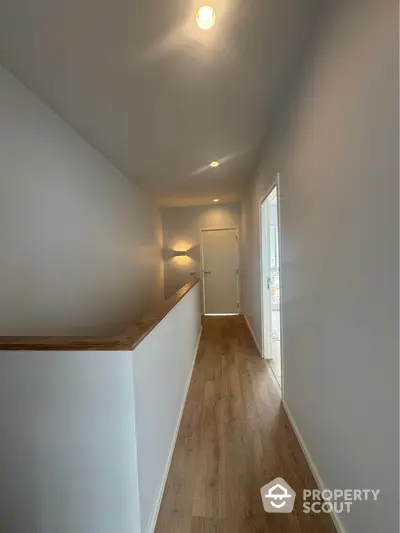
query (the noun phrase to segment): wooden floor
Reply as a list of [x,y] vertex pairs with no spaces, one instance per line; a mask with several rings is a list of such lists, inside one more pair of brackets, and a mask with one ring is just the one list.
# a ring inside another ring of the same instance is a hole
[[302,513],[301,502],[297,499],[294,512],[290,514],[267,514],[262,508],[260,488],[276,477],[283,477],[298,494],[305,488],[316,488],[315,483],[284,411],[280,404],[279,390],[267,363],[261,359],[242,317],[205,317],[202,337],[180,429],[156,528],[156,533],[330,533],[336,532],[328,515],[310,515]]

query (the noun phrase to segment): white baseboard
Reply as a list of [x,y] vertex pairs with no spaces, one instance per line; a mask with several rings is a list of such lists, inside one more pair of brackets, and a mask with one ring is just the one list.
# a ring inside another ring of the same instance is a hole
[[263,355],[259,344],[257,339],[246,314],[242,315],[244,316],[246,323],[251,334],[258,350],[262,358]]
[[168,458],[160,488],[153,509],[152,515],[147,528],[146,529],[146,533],[154,533],[162,500],[169,471],[179,431],[185,405],[191,381],[193,371],[198,351],[203,328],[203,326],[201,326],[197,341],[191,369],[188,378],[184,395],[183,396],[182,404],[180,410],[176,427],[170,449]]
[[[325,489],[324,484],[316,466],[313,461],[298,427],[284,399],[282,399],[282,404],[285,411],[305,457],[309,467],[313,475],[318,487],[321,491]],[[340,519],[338,514],[332,512],[331,515],[334,525],[338,533],[347,533],[342,522]]]

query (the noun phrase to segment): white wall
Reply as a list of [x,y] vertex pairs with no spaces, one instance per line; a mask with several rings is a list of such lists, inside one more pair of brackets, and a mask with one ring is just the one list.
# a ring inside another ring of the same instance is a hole
[[140,533],[139,517],[133,386],[131,352],[51,352],[2,351],[0,357],[0,531],[20,533],[38,532],[45,533]]
[[133,320],[160,297],[162,290],[160,221],[156,210],[140,190],[79,136],[10,74],[0,67],[0,298],[0,335],[91,333],[105,333],[119,328],[121,323]]
[[156,518],[169,463],[194,362],[201,325],[200,308],[200,286],[198,283],[172,310],[160,323],[139,345],[132,353],[134,384],[140,504],[142,533],[152,533]]
[[196,284],[133,351],[0,351],[0,530],[15,533],[152,533],[156,518],[194,362],[201,328],[200,285]]
[[[195,276],[200,277],[201,266],[200,259],[200,228],[240,227],[241,219],[241,204],[220,204],[220,205],[165,208],[161,210],[162,216],[163,241],[164,249],[164,260],[165,296],[168,297]],[[173,257],[171,251],[189,250],[187,257]]]
[[338,10],[331,13],[324,37],[318,43],[296,98],[289,106],[279,132],[269,138],[262,163],[244,203],[242,227],[242,258],[244,269],[242,280],[243,307],[258,338],[261,343],[259,236],[259,203],[279,170],[281,177],[281,220],[282,226],[284,397],[325,485],[332,488],[380,488],[382,492],[377,503],[356,503],[350,515],[340,515],[347,533],[374,533],[380,530],[392,533],[398,531],[398,446],[399,400],[398,293],[399,209],[398,156],[398,8],[395,0],[337,2]]

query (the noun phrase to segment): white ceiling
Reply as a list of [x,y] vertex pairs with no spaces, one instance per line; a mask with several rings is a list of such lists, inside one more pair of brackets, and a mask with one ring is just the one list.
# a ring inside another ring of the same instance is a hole
[[[268,127],[268,120],[289,70],[296,68],[302,46],[307,37],[318,0],[213,0],[217,18],[215,28],[205,32],[196,27],[195,12],[202,3],[196,0],[0,0],[0,62],[129,177],[152,194],[163,205],[183,205],[207,203],[217,196],[231,202],[239,199],[244,182],[250,178],[256,163],[259,144]],[[215,159],[222,160],[219,169],[208,168],[206,164]]]

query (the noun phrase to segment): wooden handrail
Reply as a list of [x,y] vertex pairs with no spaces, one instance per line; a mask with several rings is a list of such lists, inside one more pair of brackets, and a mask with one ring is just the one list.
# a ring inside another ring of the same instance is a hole
[[177,304],[200,280],[196,279],[185,285],[151,312],[147,314],[139,321],[119,335],[112,337],[76,336],[65,337],[57,336],[0,336],[0,350],[32,350],[75,351],[104,350],[102,351],[130,350],[136,347],[163,319]]

